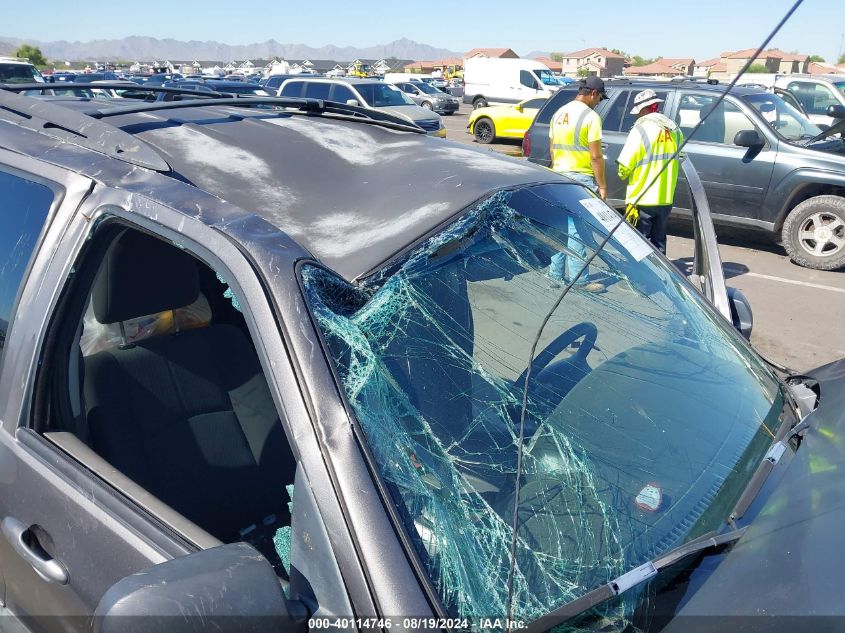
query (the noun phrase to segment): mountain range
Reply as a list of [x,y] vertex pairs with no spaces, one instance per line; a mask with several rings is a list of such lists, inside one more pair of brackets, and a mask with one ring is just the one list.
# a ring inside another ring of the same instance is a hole
[[284,44],[272,39],[267,41],[245,45],[230,45],[215,41],[181,41],[173,39],[159,39],[143,36],[75,42],[63,41],[43,42],[0,36],[0,54],[11,54],[24,43],[39,47],[49,61],[96,61],[203,60],[226,61],[250,59],[270,59],[277,56],[286,59],[327,59],[345,61],[356,59],[391,58],[414,60],[434,60],[449,57],[462,57],[462,53],[458,53],[404,38],[381,45],[362,48],[354,47],[339,47],[331,45],[316,48],[300,44]]

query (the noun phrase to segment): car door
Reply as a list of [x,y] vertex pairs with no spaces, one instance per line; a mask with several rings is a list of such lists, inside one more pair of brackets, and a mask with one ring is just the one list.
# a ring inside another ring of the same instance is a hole
[[[606,166],[606,178],[608,186],[608,201],[613,205],[619,207],[624,206],[627,183],[618,178],[617,159],[637,118],[629,112],[633,107],[634,96],[641,90],[634,88],[609,90],[609,99],[601,103],[597,111],[602,119],[602,148]],[[657,96],[664,100],[660,105],[660,112],[664,111],[669,94],[668,90],[657,91]]]
[[0,363],[0,517],[0,567],[5,581],[3,600],[10,612],[25,617],[27,626],[40,631],[81,631],[90,629],[90,615],[107,586],[122,577],[188,551],[185,543],[166,535],[121,502],[96,477],[31,428],[43,408],[33,394],[33,384],[39,365],[39,338],[46,329],[50,311],[44,308],[52,292],[57,292],[71,268],[74,253],[84,242],[91,225],[79,205],[91,186],[91,181],[47,164],[0,150],[0,198],[3,206],[0,255],[5,264],[0,268],[0,309],[4,328]]
[[540,83],[536,76],[531,72],[527,70],[519,70],[518,84],[515,86],[511,101],[521,101],[532,98],[538,95],[541,91]]
[[796,81],[788,82],[786,88],[801,104],[812,123],[831,125],[836,121],[827,115],[827,110],[830,105],[837,105],[842,102],[835,96],[830,88],[822,83],[811,81]]
[[[679,91],[674,112],[674,119],[688,141],[684,151],[692,160],[704,186],[714,217],[733,218],[747,220],[762,219],[765,215],[763,208],[764,196],[770,182],[777,155],[777,140],[757,125],[748,108],[729,95],[714,108],[719,94],[691,91]],[[745,130],[754,130],[765,142],[763,148],[748,148],[733,143],[737,133]],[[690,133],[701,120],[705,120],[691,138]]]

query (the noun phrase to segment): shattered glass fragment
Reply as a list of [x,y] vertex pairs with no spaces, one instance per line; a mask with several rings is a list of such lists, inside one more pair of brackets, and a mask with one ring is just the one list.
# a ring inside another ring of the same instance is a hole
[[[590,265],[590,277],[604,284],[607,292],[595,295],[575,286],[551,317],[532,361],[517,538],[514,617],[527,623],[648,561],[654,556],[720,526],[768,446],[780,410],[776,380],[733,331],[678,274],[652,253],[644,257],[613,238]],[[350,284],[316,265],[302,268],[306,293],[349,402],[409,536],[448,612],[467,618],[505,617],[512,534],[519,414],[531,340],[559,295],[547,274],[558,252],[583,263],[580,246],[593,251],[608,232],[580,203],[582,188],[570,185],[543,185],[498,192],[467,211],[457,222],[362,284]],[[646,591],[637,588],[594,610],[589,617],[608,620],[614,630],[626,626]],[[638,497],[648,485],[661,491],[660,503],[638,508]]]
[[242,311],[240,304],[237,298],[229,286],[228,283],[222,275],[218,272],[216,272],[216,276],[219,282],[227,286],[227,289],[224,291],[223,296],[231,301],[232,306],[239,312],[243,312]]

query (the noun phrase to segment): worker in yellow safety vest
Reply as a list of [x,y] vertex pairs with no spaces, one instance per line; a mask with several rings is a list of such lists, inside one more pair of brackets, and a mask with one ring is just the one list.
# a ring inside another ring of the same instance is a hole
[[645,89],[634,96],[634,106],[630,113],[638,117],[617,160],[620,179],[628,181],[626,196],[626,217],[661,253],[666,254],[666,237],[668,220],[673,204],[679,169],[679,161],[675,155],[684,138],[676,123],[658,111],[663,100],[652,89]]
[[[578,93],[573,100],[558,109],[551,119],[549,132],[551,169],[564,175],[588,188],[604,200],[607,196],[604,159],[601,146],[602,132],[602,122],[595,109],[602,100],[607,98],[603,80],[595,75],[580,80]],[[568,280],[574,276],[573,261],[561,252],[551,257],[550,276],[556,280]],[[568,247],[582,259],[586,259],[586,249],[576,231],[572,215],[567,218]],[[598,282],[591,282],[587,273],[578,276],[576,283],[590,292],[602,292],[605,286]]]

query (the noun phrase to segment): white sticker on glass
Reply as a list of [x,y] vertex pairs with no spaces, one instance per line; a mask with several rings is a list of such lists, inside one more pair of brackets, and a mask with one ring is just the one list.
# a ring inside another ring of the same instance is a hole
[[[625,221],[614,233],[615,239],[636,261],[640,261],[651,253],[652,249],[642,236]],[[599,198],[587,198],[579,201],[586,210],[610,232],[619,221],[621,216]]]

